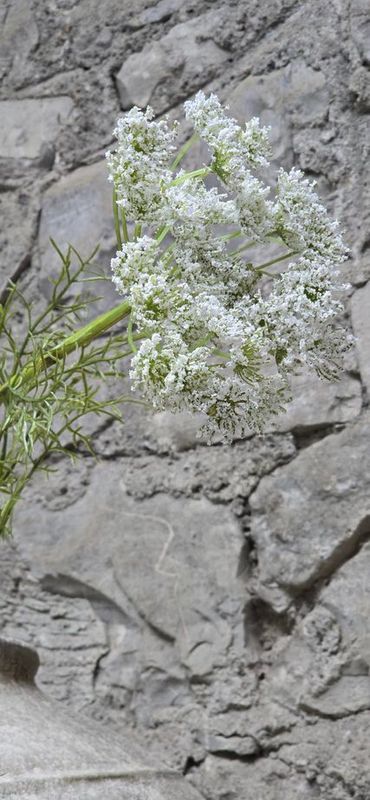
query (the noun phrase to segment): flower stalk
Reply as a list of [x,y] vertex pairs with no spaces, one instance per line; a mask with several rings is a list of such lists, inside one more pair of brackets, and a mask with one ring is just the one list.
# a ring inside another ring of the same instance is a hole
[[128,301],[123,301],[113,308],[103,313],[64,339],[58,344],[52,347],[47,351],[40,355],[38,359],[27,364],[19,374],[15,374],[9,382],[0,386],[0,403],[4,402],[4,399],[8,390],[14,387],[19,388],[26,384],[32,389],[40,371],[46,369],[49,365],[58,360],[65,360],[66,356],[79,348],[84,348],[94,339],[96,339],[130,314],[130,305]]

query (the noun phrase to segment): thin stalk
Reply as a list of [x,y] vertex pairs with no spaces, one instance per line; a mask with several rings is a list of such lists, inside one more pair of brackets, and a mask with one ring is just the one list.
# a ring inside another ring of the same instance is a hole
[[127,224],[126,215],[122,207],[121,209],[121,220],[122,224],[123,240],[124,242],[128,242],[130,239],[128,232]]
[[132,352],[137,352],[137,348],[134,342],[133,335],[133,325],[132,316],[130,313],[129,322],[128,320],[127,335],[128,343],[130,346]]
[[171,170],[175,170],[178,165],[182,160],[185,156],[191,147],[198,139],[198,136],[195,132],[184,144],[180,149],[173,162],[171,163],[170,168]]
[[113,210],[114,224],[116,236],[118,250],[121,251],[122,247],[121,231],[120,226],[119,211],[117,203],[117,197],[115,188],[113,188],[113,197],[112,202]]
[[156,241],[159,243],[161,243],[169,232],[170,230],[170,228],[165,226],[163,226],[158,232],[156,235]]
[[179,185],[189,179],[196,177],[205,177],[210,174],[213,170],[209,167],[204,167],[197,170],[185,173],[172,181],[171,181],[169,185],[170,187]]
[[242,237],[243,235],[244,234],[240,231],[235,231],[233,232],[219,237],[221,241],[229,241],[233,239]]
[[[2,446],[1,460],[4,461],[5,461],[5,459],[7,451],[7,447],[8,435],[6,430],[5,429],[4,436]],[[1,436],[2,432],[2,430],[0,433]]]
[[141,224],[137,223],[134,228],[134,237],[135,241],[141,236],[142,226]]
[[254,241],[251,241],[247,242],[236,250],[231,253],[232,256],[237,255],[246,250],[256,245],[256,242]]
[[[55,287],[51,303],[36,319],[31,325],[30,312],[27,311],[29,318],[29,323],[27,332],[20,347],[17,350],[16,357],[14,361],[13,372],[17,369],[21,359],[31,337],[39,327],[41,323],[47,316],[52,309],[56,308],[65,294],[72,282],[72,280],[58,291],[57,288],[59,281]],[[69,277],[69,268],[66,263],[66,260],[53,239],[49,239],[63,261]],[[81,273],[84,265],[81,263],[79,267],[73,275],[73,281],[75,282]],[[96,251],[96,248],[90,257],[93,258]],[[46,328],[37,331],[42,334]],[[14,291],[18,291],[16,286]],[[53,319],[53,324],[57,320]]]
[[255,271],[263,271],[264,269],[289,258],[293,256],[297,255],[297,253],[293,251],[291,251],[286,254],[278,257],[262,264],[257,267],[255,267]]
[[211,354],[217,356],[221,358],[228,359],[230,356],[230,354],[217,348],[214,348]]
[[39,372],[46,368],[49,364],[58,359],[67,355],[79,347],[84,347],[92,340],[99,336],[129,314],[131,309],[129,301],[126,300],[108,311],[103,313],[87,324],[64,339],[62,342],[55,346],[35,363],[31,363],[25,366],[19,375],[15,375],[11,381],[0,386],[0,403],[3,402],[6,392],[13,385],[20,385],[32,378],[36,378]]
[[123,207],[121,210],[121,218],[124,242],[126,243],[129,241],[129,237],[127,223],[126,217]]
[[[171,264],[172,255],[175,244],[171,242],[162,252],[162,256],[161,256],[165,264],[168,268]],[[175,274],[171,273],[171,276]]]
[[50,351],[50,355],[57,357],[60,355],[66,355],[78,347],[82,347],[88,344],[91,340],[96,338],[130,313],[130,302],[126,300],[108,311],[104,312],[100,315],[72,334]]
[[[61,283],[61,276],[58,280],[54,289],[51,303],[36,319],[30,328],[30,332],[34,333],[41,323],[48,315],[51,309],[54,310],[57,306],[61,304],[61,300],[68,291],[72,283],[76,283],[84,268],[84,263],[80,261],[80,265],[76,270],[74,274],[70,276],[69,269],[69,264],[57,246],[54,240],[50,238],[51,243],[58,253],[62,260],[67,273],[67,283],[58,290],[58,288]],[[96,247],[86,263],[88,263],[94,256],[97,250]]]

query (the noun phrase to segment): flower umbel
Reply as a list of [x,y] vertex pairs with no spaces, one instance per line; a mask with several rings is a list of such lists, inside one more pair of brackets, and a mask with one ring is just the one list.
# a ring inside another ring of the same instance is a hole
[[[110,177],[114,183],[118,209],[123,213],[119,249],[112,262],[113,280],[118,291],[128,299],[136,338],[143,340],[132,348],[131,378],[156,409],[201,411],[207,420],[202,430],[208,441],[238,437],[251,430],[262,430],[271,416],[279,412],[290,399],[289,376],[306,365],[322,375],[336,375],[347,340],[336,321],[342,307],[339,299],[338,266],[347,256],[336,222],[330,220],[313,187],[298,169],[278,171],[275,189],[265,183],[258,171],[268,164],[269,151],[268,131],[254,118],[242,127],[225,113],[217,97],[199,93],[185,104],[185,114],[212,153],[210,163],[190,172],[171,167],[176,131],[166,120],[155,122],[151,108],[143,112],[135,108],[116,124],[117,150],[107,154]],[[268,259],[254,263],[248,257],[248,249],[260,253],[263,246],[268,248]],[[133,235],[129,241],[127,221],[132,224]],[[206,180],[211,174],[213,179],[211,188]]]
[[144,113],[135,106],[125,117],[118,120],[114,133],[117,139],[116,151],[106,153],[110,178],[113,182],[117,195],[117,203],[123,209],[125,216],[139,223],[149,223],[156,220],[156,212],[162,201],[162,186],[172,180],[172,174],[168,168],[168,160],[174,150],[175,129],[171,130],[165,122],[153,122],[154,111],[148,107]]

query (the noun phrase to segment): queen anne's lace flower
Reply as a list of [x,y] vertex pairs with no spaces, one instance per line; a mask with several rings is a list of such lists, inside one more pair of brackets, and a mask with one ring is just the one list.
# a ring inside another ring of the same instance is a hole
[[150,274],[154,272],[158,272],[158,267],[156,263],[156,259],[158,255],[159,249],[157,242],[148,236],[144,236],[137,240],[124,243],[121,250],[116,253],[116,257],[112,259],[111,264],[113,275],[112,279],[118,291],[123,294],[128,293],[132,287],[142,274]]
[[197,347],[190,349],[178,333],[174,332],[163,337],[158,333],[153,334],[150,339],[144,340],[139,350],[132,358],[130,376],[134,384],[141,388],[145,380],[146,394],[154,408],[161,409],[169,408],[173,411],[181,410],[184,406],[184,397],[187,396],[190,407],[196,409],[194,402],[200,392],[209,383],[209,369],[207,363],[207,352],[205,348]]
[[236,203],[239,214],[239,224],[241,229],[246,236],[257,241],[264,241],[269,234],[272,233],[271,219],[272,203],[267,199],[270,192],[270,187],[265,187],[259,180],[248,172],[239,182],[235,181],[235,187]]
[[203,92],[199,92],[194,99],[185,103],[184,107],[186,116],[192,123],[195,130],[211,149],[213,156],[213,168],[220,178],[226,182],[231,178],[238,178],[246,168],[265,165],[270,151],[267,128],[261,128],[258,119],[254,118],[247,122],[243,130],[236,121],[226,115],[217,97],[213,94],[206,98]]
[[217,97],[213,94],[208,98],[200,91],[193,100],[184,104],[186,116],[193,124],[195,129],[207,143],[212,153],[212,167],[221,180],[234,195],[239,214],[239,225],[245,235],[260,241],[271,231],[271,204],[267,199],[270,189],[266,186],[251,173],[251,169],[267,165],[267,157],[270,152],[267,127],[260,127],[258,118],[253,118],[245,124],[244,130],[239,126],[236,121],[226,115]]
[[[123,226],[123,243],[112,262],[113,280],[119,292],[128,297],[131,307],[131,321],[141,342],[134,349],[130,372],[133,383],[157,409],[201,411],[207,418],[203,431],[209,440],[241,436],[253,429],[261,431],[272,414],[279,412],[290,398],[289,374],[306,365],[326,377],[337,369],[346,340],[335,320],[342,308],[336,283],[337,266],[347,255],[335,222],[331,221],[312,187],[299,170],[279,171],[275,192],[251,171],[267,164],[268,146],[267,130],[254,118],[242,128],[226,115],[217,98],[200,93],[185,105],[186,115],[212,152],[211,164],[189,173],[171,170],[175,134],[165,120],[155,122],[150,108],[144,113],[135,108],[116,126],[117,148],[107,159],[119,204],[134,227],[134,237],[130,242]],[[273,241],[280,254],[256,265],[243,256],[251,245],[268,243],[270,253]],[[205,182],[211,171],[222,183],[224,192]],[[281,259],[284,271],[270,272]],[[143,222],[150,226],[143,233]]]
[[281,168],[278,174],[276,197],[276,201],[273,212],[276,231],[289,248],[297,252],[306,252],[316,259],[320,257],[332,259],[334,263],[342,258],[347,253],[339,233],[337,222],[329,219],[326,209],[319,201],[318,197],[314,190],[315,182],[309,182],[300,170],[293,168],[288,174]]
[[174,151],[174,141],[177,127],[170,129],[164,121],[153,121],[154,112],[149,106],[144,113],[134,106],[125,117],[118,120],[117,125],[113,133],[117,140],[116,150],[106,153],[110,178],[113,182],[117,195],[117,203],[124,211],[127,217],[137,222],[148,223],[157,220],[157,213],[162,203],[162,194],[163,186],[171,181],[173,175],[168,168],[171,155]]
[[165,199],[166,203],[164,223],[172,228],[181,221],[182,229],[187,229],[191,236],[194,228],[218,224],[238,224],[238,214],[235,202],[227,197],[224,193],[220,194],[216,188],[207,189],[201,179],[193,179],[179,185],[171,186],[165,191]]

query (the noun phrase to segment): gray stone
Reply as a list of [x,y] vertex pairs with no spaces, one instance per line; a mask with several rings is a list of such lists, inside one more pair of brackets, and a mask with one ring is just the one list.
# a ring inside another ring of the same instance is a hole
[[283,163],[286,169],[292,164],[292,122],[297,120],[301,126],[321,120],[326,110],[328,99],[325,77],[321,71],[313,70],[300,60],[293,64],[265,75],[250,75],[233,90],[228,98],[229,108],[241,124],[252,117],[257,116],[263,125],[271,126],[270,140],[272,146],[274,162]]
[[45,158],[45,148],[54,145],[60,131],[68,123],[73,107],[72,100],[68,97],[56,97],[52,98],[46,98],[15,100],[1,100],[0,105],[0,158],[35,160]]
[[221,459],[219,447],[202,447],[180,456],[169,455],[159,461],[153,454],[130,459],[125,473],[124,482],[128,493],[137,499],[148,498],[158,493],[169,493],[175,496],[205,496],[215,503],[230,503],[234,501],[243,505],[258,483],[261,476],[273,470],[276,466],[293,458],[296,451],[291,437],[267,436],[237,443],[231,448],[225,449]]
[[28,0],[11,0],[7,8],[1,9],[2,16],[0,32],[0,76],[11,69],[13,74],[19,78],[22,77],[27,66],[27,60],[30,54],[37,46],[39,39],[38,27],[35,20],[35,16]]
[[175,797],[194,800],[200,795],[174,772],[165,767],[147,766],[140,762],[138,753],[124,741],[123,737],[83,717],[73,717],[51,702],[36,689],[33,680],[38,664],[36,652],[1,639],[0,646],[0,698],[1,706],[0,727],[2,742],[2,768],[0,783],[2,796],[10,800],[42,798],[57,800],[81,797],[91,800],[108,796],[114,800],[123,797],[131,800],[170,800]]
[[172,82],[178,78],[187,86],[187,91],[191,92],[204,83],[205,74],[209,80],[228,55],[212,41],[212,27],[214,23],[214,13],[210,12],[195,20],[176,25],[168,34],[159,41],[145,47],[141,52],[130,55],[122,66],[116,77],[116,82],[122,108],[125,110],[134,105],[144,107],[150,102],[155,102],[156,110],[163,110],[170,105],[173,94]]
[[53,238],[61,250],[65,251],[69,243],[85,258],[92,252],[96,245],[100,243],[102,250],[107,252],[113,246],[114,230],[112,212],[112,188],[107,178],[108,173],[105,162],[101,161],[86,167],[82,167],[63,177],[44,193],[39,236],[39,252],[42,265],[46,271],[48,267],[59,263],[58,257],[50,244],[49,237]]
[[[216,715],[218,720],[222,714],[226,721],[237,713],[242,726],[248,724],[245,711],[253,706],[258,692],[258,680],[256,674],[251,670],[243,670],[240,664],[240,674],[231,674],[227,667],[222,670],[218,670],[217,674],[210,689],[209,696],[207,703],[207,710],[210,715]],[[213,725],[213,720],[209,717],[209,725],[212,730],[220,731],[217,727],[218,723],[216,719],[216,726]],[[251,730],[240,730],[240,726],[237,731],[238,735],[249,735]]]
[[[351,269],[349,273],[349,280],[355,287],[361,287],[370,280],[370,240],[367,222],[370,212],[370,163],[367,159],[368,148],[365,144],[356,155],[356,165],[351,176],[351,190],[342,194],[342,213],[347,235],[347,239],[352,248],[352,254]],[[367,129],[368,125],[367,115],[358,116],[358,129]]]
[[306,431],[335,424],[347,422],[355,418],[360,414],[362,406],[362,387],[360,381],[348,374],[342,374],[338,381],[332,382],[320,379],[313,373],[306,373],[299,376],[294,376],[291,381],[292,395],[292,401],[288,406],[286,411],[273,420],[272,428],[281,431],[287,431],[292,430],[298,432]]
[[[118,397],[127,389],[128,402],[122,403],[123,422],[114,422],[108,426],[103,422],[99,436],[95,437],[94,444],[95,451],[100,455],[114,457],[120,455],[134,455],[139,452],[166,454],[172,452],[184,452],[203,444],[197,437],[197,433],[203,420],[200,415],[194,415],[184,412],[174,414],[170,412],[154,412],[151,408],[129,402],[131,398],[135,398],[130,386],[124,387],[120,381],[115,393]],[[91,418],[89,424],[90,430],[96,430],[96,425]],[[112,389],[108,394],[112,398]]]
[[192,414],[189,412],[181,412],[174,414],[165,411],[154,413],[151,417],[150,424],[151,432],[158,445],[158,451],[167,452],[172,450],[179,451],[185,451],[191,449],[200,444],[200,440],[197,434],[201,425],[204,421],[200,414]]
[[370,109],[370,79],[369,70],[366,68],[361,66],[356,69],[351,77],[350,88],[356,98],[356,103],[360,112],[368,112]]
[[[106,632],[103,622],[88,600],[72,591],[68,596],[59,596],[42,590],[38,583],[18,556],[14,541],[1,541],[0,546],[1,555],[0,564],[0,627],[1,635],[7,638],[19,640],[38,649],[41,665],[37,675],[37,685],[54,698],[68,704],[73,702],[76,710],[92,706],[94,699],[94,689],[91,677],[92,665],[98,663],[106,652],[107,644]],[[95,608],[100,606],[96,603]]]
[[367,0],[354,0],[351,4],[351,34],[354,42],[357,48],[362,61],[366,64],[370,64],[370,27],[369,10]]
[[248,717],[244,712],[229,710],[228,714],[220,714],[212,718],[207,726],[205,733],[205,744],[207,752],[216,753],[233,754],[239,756],[250,756],[256,754],[260,748],[257,739],[250,733],[250,725]]
[[[38,252],[41,270],[40,288],[47,298],[50,294],[49,277],[55,277],[61,265],[60,259],[50,242],[50,236],[55,240],[60,250],[65,253],[70,243],[85,260],[99,244],[99,250],[90,271],[94,275],[98,263],[107,275],[110,271],[110,257],[113,253],[115,239],[112,209],[112,188],[107,178],[107,169],[104,160],[88,166],[82,167],[63,177],[46,191],[43,198],[38,243]],[[103,298],[90,309],[91,315],[120,302],[120,299],[110,281],[105,282],[99,281],[94,288],[95,294]],[[77,263],[76,256],[73,261]]]
[[370,716],[368,712],[339,720],[311,718],[299,721],[289,730],[284,731],[273,746],[272,739],[259,758],[254,756],[243,763],[242,759],[223,759],[213,755],[208,755],[198,769],[193,771],[194,781],[206,798],[221,800],[226,796],[232,800],[260,798],[264,800],[295,800],[299,797],[310,800],[315,797],[323,797],[327,800],[349,800],[350,796],[361,799],[368,797],[370,778],[367,754],[367,732]]
[[341,433],[330,436],[302,451],[292,463],[278,469],[270,476],[264,477],[250,500],[252,512],[252,533],[258,549],[258,578],[261,591],[279,609],[289,604],[289,593],[309,587],[322,577],[331,573],[355,550],[363,536],[370,510],[368,468],[370,429],[369,415],[365,414],[356,422],[350,425]]
[[178,0],[160,0],[155,5],[142,11],[139,17],[138,23],[143,25],[156,23],[168,20],[169,17],[179,9],[179,5]]
[[[16,270],[23,258],[32,252],[33,239],[36,231],[38,213],[39,209],[38,198],[27,192],[3,191],[0,195],[0,212],[2,222],[0,232],[0,260],[1,290],[6,281]],[[13,225],[17,232],[17,236],[13,235]]]
[[370,716],[367,711],[356,715],[339,720],[312,720],[310,725],[299,725],[286,737],[277,755],[293,772],[305,777],[310,790],[308,797],[320,796],[334,800],[353,797],[358,798],[366,798],[369,792],[370,778],[367,760],[365,739]]
[[312,789],[303,774],[296,774],[292,768],[277,757],[250,759],[250,763],[243,763],[242,760],[220,758],[209,754],[194,775],[194,781],[204,797],[208,800],[238,800],[292,800],[312,800]]
[[[58,0],[58,6],[63,4],[73,7],[72,13],[68,16],[80,29],[85,21],[84,27],[95,30],[100,30],[104,25],[115,26],[123,22],[131,29],[131,27],[136,27],[136,20],[140,21],[139,24],[144,24],[144,16],[145,12],[149,13],[151,8],[156,6],[155,0],[136,0],[134,6],[130,0],[105,0],[104,8],[99,0],[63,0]],[[86,20],[88,12],[92,15],[91,26],[86,26]],[[97,53],[93,51],[95,59]]]
[[[339,701],[340,696],[337,687],[344,661],[341,649],[341,632],[339,624],[333,611],[319,604],[309,613],[304,618],[299,624],[285,646],[275,655],[270,684],[268,688],[274,699],[293,711],[300,709],[325,716],[330,716],[330,708],[333,716],[344,716],[342,705]],[[337,694],[337,704],[331,701],[332,687]],[[344,692],[345,702],[350,702]]]
[[169,77],[170,70],[182,70],[184,66],[184,58],[180,51],[175,53],[173,58],[161,43],[155,43],[149,47],[147,53],[134,54],[128,58],[117,75],[116,81],[122,108],[127,111],[133,104],[142,107],[147,106],[156,87]]
[[356,347],[358,355],[360,371],[363,384],[370,396],[370,294],[370,282],[363,287],[357,290],[352,297],[351,306],[351,312],[353,329],[356,340]]
[[[235,606],[243,607],[243,589],[235,580],[243,541],[238,526],[228,510],[213,505],[206,499],[184,501],[159,494],[150,500],[139,503],[127,496],[125,489],[125,471],[117,464],[106,463],[95,468],[85,495],[61,512],[55,511],[51,528],[47,516],[42,515],[35,526],[35,512],[25,505],[18,512],[15,530],[19,532],[19,544],[26,560],[30,560],[36,575],[67,575],[101,593],[121,609],[126,621],[132,619],[134,627],[146,625],[162,634],[166,640],[176,642],[180,662],[196,675],[209,673],[214,667],[221,664],[232,641],[234,625],[242,625]],[[31,548],[21,532],[28,529],[30,533]],[[208,559],[212,559],[213,569],[208,573]],[[221,618],[217,610],[223,606],[224,610]],[[45,536],[49,543],[45,553]],[[80,532],[76,539],[76,524]]]
[[337,719],[364,711],[370,709],[370,678],[367,674],[366,676],[343,676],[325,691],[324,696],[314,697],[307,697],[300,704],[302,709],[328,718]]
[[341,720],[314,720],[310,718],[310,724],[296,726],[291,733],[285,735],[285,741],[279,749],[276,758],[286,765],[291,771],[286,785],[290,787],[290,777],[292,773],[300,776],[302,780],[302,790],[305,786],[309,798],[322,796],[329,800],[346,800],[351,797],[364,798],[368,796],[370,784],[369,766],[367,760],[365,739],[370,716],[368,712],[361,713]]
[[[347,652],[345,669],[347,673],[358,671],[366,674],[370,669],[370,635],[368,623],[368,613],[370,598],[370,589],[368,579],[368,573],[370,558],[370,546],[367,542],[358,554],[345,564],[333,577],[328,586],[324,588],[321,597],[322,602],[334,610],[341,628],[341,637]],[[370,521],[368,531],[370,531]]]
[[245,736],[241,738],[237,736],[228,735],[228,736],[210,734],[207,738],[207,748],[210,753],[216,753],[220,755],[229,754],[239,757],[246,757],[255,755],[258,751],[258,745],[252,737]]

